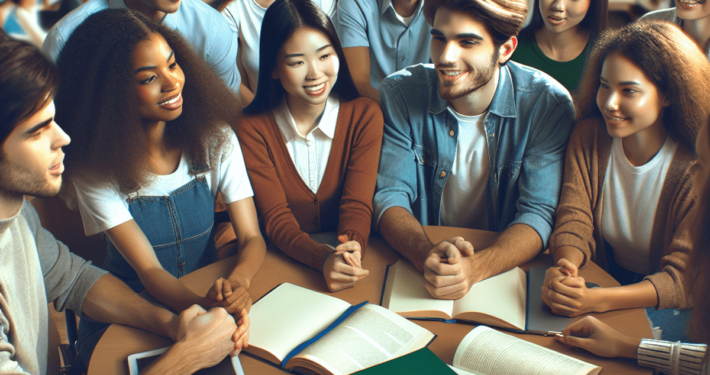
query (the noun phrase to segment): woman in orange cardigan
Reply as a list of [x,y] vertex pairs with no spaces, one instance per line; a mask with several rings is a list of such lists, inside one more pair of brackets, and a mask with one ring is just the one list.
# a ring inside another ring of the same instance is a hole
[[[604,33],[593,50],[576,99],[578,122],[568,145],[563,186],[556,214],[556,224],[549,246],[558,267],[549,268],[543,287],[543,300],[557,314],[574,316],[585,313],[631,308],[686,309],[692,306],[683,285],[683,277],[692,244],[688,230],[691,220],[688,214],[693,204],[688,168],[694,159],[694,145],[698,130],[707,118],[710,102],[710,63],[696,44],[675,25],[657,21],[638,21],[617,31]],[[591,259],[611,273],[623,286],[614,288],[588,288],[576,271]]]
[[[361,264],[371,226],[372,204],[383,131],[383,118],[378,103],[359,96],[350,75],[339,41],[329,18],[309,0],[277,0],[267,9],[261,32],[259,81],[255,98],[244,111],[248,115],[236,130],[241,143],[249,175],[254,189],[256,204],[264,230],[270,241],[287,254],[323,274],[328,288],[333,292],[350,287],[369,274]],[[308,234],[336,231],[340,244],[335,248],[312,240]]]

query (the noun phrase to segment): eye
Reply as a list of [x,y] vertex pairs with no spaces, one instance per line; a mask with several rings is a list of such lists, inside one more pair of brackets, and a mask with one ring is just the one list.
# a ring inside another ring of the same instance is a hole
[[176,69],[178,66],[177,62],[176,61],[171,64],[170,64],[169,68],[171,71]]
[[633,94],[639,92],[637,91],[632,89],[626,88],[628,89],[624,89],[624,93],[629,94]]
[[478,44],[478,42],[474,40],[463,40],[461,43],[464,45],[470,46]]
[[319,58],[322,60],[324,60],[330,57],[330,54],[326,54],[324,55],[323,55]]
[[154,75],[150,77],[149,78],[139,82],[141,83],[139,84],[145,85],[150,83],[157,77]]
[[610,88],[607,85],[602,82],[600,82],[600,88],[606,89]]

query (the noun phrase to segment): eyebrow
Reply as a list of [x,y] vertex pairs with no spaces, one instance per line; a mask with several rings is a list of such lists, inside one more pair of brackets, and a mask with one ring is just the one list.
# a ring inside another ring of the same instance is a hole
[[53,118],[49,118],[41,123],[34,126],[28,130],[24,132],[24,135],[30,135],[36,132],[40,129],[49,125],[53,120]]
[[[304,54],[300,53],[296,53],[298,54],[288,54],[283,58],[287,58],[304,56]],[[317,49],[316,52],[319,52],[326,48],[331,47],[331,44],[327,44]]]
[[[477,34],[473,33],[463,33],[456,35],[455,39],[472,39],[483,40],[483,37]],[[434,36],[444,36],[444,34],[440,31],[436,29],[432,29],[431,31],[431,35]]]
[[[134,72],[134,74],[136,74],[140,72],[146,70],[155,69],[158,67],[154,66],[146,66],[136,69]],[[171,50],[167,60],[169,62],[173,56],[174,55],[174,51]]]
[[[625,86],[630,85],[641,86],[641,83],[636,81],[624,81],[619,83],[620,86]],[[600,76],[600,80],[604,82],[608,82],[605,78],[601,77]]]

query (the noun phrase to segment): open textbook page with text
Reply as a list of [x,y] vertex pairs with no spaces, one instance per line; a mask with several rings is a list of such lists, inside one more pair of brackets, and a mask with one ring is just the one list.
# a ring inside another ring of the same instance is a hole
[[329,373],[341,375],[349,374],[378,364],[393,358],[399,357],[427,346],[436,336],[427,330],[384,308],[371,304],[367,304],[355,312],[334,329],[291,359],[286,365],[286,369],[301,368],[309,369],[315,373]]
[[500,375],[515,374],[538,375],[597,375],[602,368],[509,335],[484,326],[478,326],[466,336],[458,347],[454,357],[453,366],[478,375]]

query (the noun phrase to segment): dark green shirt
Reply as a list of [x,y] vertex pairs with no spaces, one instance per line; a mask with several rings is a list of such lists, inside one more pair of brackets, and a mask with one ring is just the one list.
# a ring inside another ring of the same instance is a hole
[[582,75],[586,57],[591,47],[591,41],[587,45],[582,53],[573,60],[566,62],[560,62],[553,60],[546,56],[540,49],[534,37],[534,31],[530,28],[526,28],[520,32],[518,38],[519,44],[510,60],[535,68],[544,72],[551,76],[563,85],[570,92],[576,90]]

